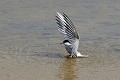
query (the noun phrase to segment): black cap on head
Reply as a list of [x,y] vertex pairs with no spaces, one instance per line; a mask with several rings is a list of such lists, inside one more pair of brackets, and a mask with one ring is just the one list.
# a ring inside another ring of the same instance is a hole
[[63,43],[69,42],[70,43],[68,40],[64,40]]

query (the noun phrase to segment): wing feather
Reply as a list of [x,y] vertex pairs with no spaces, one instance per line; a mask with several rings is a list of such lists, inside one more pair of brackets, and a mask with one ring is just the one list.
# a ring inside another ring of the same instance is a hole
[[69,37],[74,39],[75,38],[79,39],[79,36],[74,25],[67,15],[63,13],[63,15],[61,15],[61,14],[57,12],[56,18],[56,22],[58,25],[59,31],[63,33],[65,36],[66,34],[69,39]]

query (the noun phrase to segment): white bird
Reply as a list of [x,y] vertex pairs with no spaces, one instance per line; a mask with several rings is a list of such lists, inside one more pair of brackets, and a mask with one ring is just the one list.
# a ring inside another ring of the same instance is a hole
[[58,25],[58,29],[64,36],[64,41],[60,44],[64,44],[67,51],[70,55],[69,56],[70,58],[75,57],[83,57],[81,58],[85,57],[89,57],[87,55],[83,55],[79,52],[76,50],[78,50],[79,42],[79,34],[78,34],[74,25],[67,15],[63,13],[61,16],[61,14],[57,12],[56,18],[56,22]]

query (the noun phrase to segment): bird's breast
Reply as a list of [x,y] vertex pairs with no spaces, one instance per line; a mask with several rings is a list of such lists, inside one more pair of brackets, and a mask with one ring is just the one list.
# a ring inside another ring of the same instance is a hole
[[65,45],[65,48],[70,55],[72,52],[72,45]]

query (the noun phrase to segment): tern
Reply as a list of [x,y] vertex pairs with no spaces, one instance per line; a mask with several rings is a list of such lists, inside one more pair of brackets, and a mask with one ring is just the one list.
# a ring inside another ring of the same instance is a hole
[[72,58],[75,57],[80,57],[81,58],[88,57],[88,55],[82,55],[79,51],[78,53],[79,39],[79,35],[73,23],[70,19],[65,13],[61,14],[59,12],[55,12],[57,13],[56,18],[56,22],[58,25],[58,30],[63,34],[63,38],[64,38],[63,42],[59,44],[64,44],[65,46],[65,48],[69,54],[68,57]]

